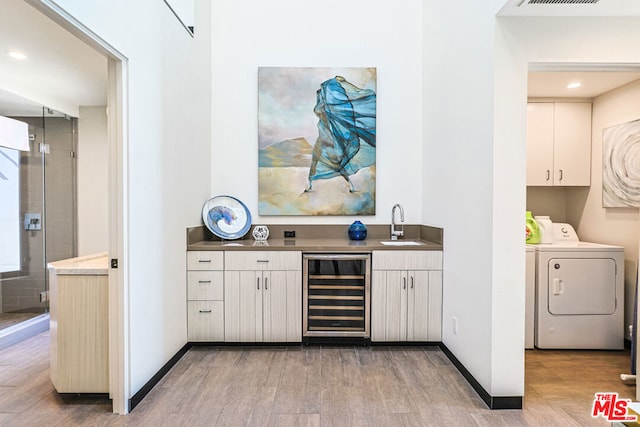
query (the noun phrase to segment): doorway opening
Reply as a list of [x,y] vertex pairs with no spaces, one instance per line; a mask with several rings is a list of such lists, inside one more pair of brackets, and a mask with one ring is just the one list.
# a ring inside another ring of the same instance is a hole
[[[624,267],[624,290],[621,295],[616,295],[616,305],[624,299],[624,306],[616,306],[624,318],[624,325],[620,324],[619,338],[609,337],[628,349],[631,343],[628,326],[633,324],[635,282],[637,263],[628,259],[637,259],[637,233],[630,239],[619,232],[622,228],[629,230],[629,223],[637,229],[637,212],[607,209],[602,205],[603,172],[603,130],[633,118],[628,113],[639,117],[640,110],[631,108],[632,100],[640,94],[640,67],[635,64],[619,64],[529,63],[527,99],[530,105],[542,106],[586,104],[590,105],[588,153],[584,153],[588,162],[580,167],[587,175],[586,181],[580,183],[564,184],[558,179],[565,166],[551,166],[551,179],[547,182],[535,181],[530,170],[539,167],[538,157],[541,153],[527,141],[527,165],[526,210],[538,215],[549,216],[554,223],[568,223],[574,227],[580,240],[625,247],[625,261],[620,261],[617,273],[621,275]],[[554,367],[555,371],[574,368],[584,372],[583,382],[590,378],[597,384],[606,381],[599,372],[589,373],[584,370],[580,360],[589,357],[590,351],[554,350],[538,350],[534,348],[534,320],[536,291],[533,283],[537,280],[531,269],[535,269],[536,263],[527,261],[526,273],[525,344],[525,384],[528,389],[542,375],[552,375],[549,368],[545,374],[541,372],[541,362],[546,363],[544,357],[548,355],[550,366],[555,358],[563,358],[564,368]],[[615,372],[607,372],[608,380],[622,390],[627,391],[619,376],[630,371],[632,353],[627,350],[606,352],[611,366],[616,366]],[[552,161],[572,162],[567,168],[576,167],[581,149],[573,147],[569,151],[573,154],[563,157],[562,153],[551,152]],[[529,115],[527,119],[528,135],[531,127],[538,122]],[[578,123],[571,121],[568,132],[577,131]],[[594,344],[593,350],[598,350],[598,344]],[[636,392],[629,391],[629,398]],[[556,381],[562,381],[560,374]]]
[[[104,221],[83,228],[81,216],[75,215],[76,226],[73,232],[76,245],[72,256],[85,254],[82,243],[84,239],[93,240],[96,236],[90,234],[78,235],[77,231],[100,227],[104,234],[104,249],[112,258],[121,258],[124,253],[125,232],[123,227],[126,195],[124,183],[126,177],[123,162],[126,128],[125,115],[126,57],[116,50],[57,4],[47,0],[11,0],[0,19],[3,29],[14,40],[19,40],[27,51],[40,52],[44,55],[31,55],[26,61],[15,67],[13,79],[3,79],[13,85],[8,91],[38,104],[44,104],[77,118],[78,138],[78,167],[86,159],[84,121],[80,108],[102,106],[104,121],[103,129],[104,149],[99,161],[105,162],[105,186],[94,193],[105,202]],[[125,281],[127,270],[126,261],[120,263],[120,269],[109,271],[109,390],[114,412],[124,414],[128,412],[128,383],[126,373],[127,352],[126,300]],[[76,97],[93,93],[96,80],[87,77],[98,74],[98,94],[96,98],[77,101]],[[82,175],[82,168],[78,168],[78,185],[71,194],[76,195],[87,181]],[[80,197],[76,202],[77,212],[83,213],[82,205],[88,203]],[[3,63],[2,72],[6,74],[14,64]],[[31,30],[38,27],[37,33]],[[61,59],[63,63],[55,63]]]

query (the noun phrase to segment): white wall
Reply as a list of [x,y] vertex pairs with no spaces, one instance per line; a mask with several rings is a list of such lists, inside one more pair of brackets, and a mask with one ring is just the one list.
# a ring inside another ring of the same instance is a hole
[[107,251],[108,245],[108,150],[106,107],[80,107],[78,121],[77,174],[77,237],[78,257]]
[[125,169],[128,176],[128,210],[125,214],[128,227],[125,236],[129,250],[120,261],[128,266],[128,299],[129,361],[128,370],[131,395],[135,394],[186,342],[185,228],[199,222],[201,208],[209,193],[210,171],[209,121],[210,117],[210,43],[208,2],[197,0],[196,5],[196,38],[191,38],[163,2],[154,0],[126,1],[99,0],[88,2],[81,0],[58,0],[59,5],[128,58],[127,111],[127,139]]
[[404,206],[406,223],[421,222],[422,152],[422,55],[421,46],[422,2],[418,0],[404,0],[402,7],[387,0],[353,0],[346,2],[338,0],[311,1],[281,0],[216,0],[213,5],[213,88],[212,195],[227,194],[237,197],[246,203],[256,222],[269,223],[351,223],[354,218],[336,217],[258,217],[257,69],[261,66],[306,67],[377,67],[377,180],[375,217],[358,218],[365,223],[390,223],[391,209],[396,202]]
[[[512,217],[524,214],[524,191],[507,192],[510,184],[524,186],[524,155],[511,145],[494,143],[494,126],[510,125],[497,121],[494,102],[495,72],[495,15],[505,1],[426,2],[424,13],[424,145],[423,168],[424,172],[423,223],[444,227],[444,286],[443,341],[488,392],[495,396],[517,396],[523,394],[523,342],[524,314],[519,315],[514,307],[525,297],[515,279],[520,271],[524,280],[524,249],[522,245],[522,257],[514,256],[513,248],[522,242],[522,220],[516,228]],[[503,181],[504,169],[515,168],[507,183]],[[498,353],[504,357],[501,364],[494,363]],[[453,317],[458,323],[457,335],[453,331]]]
[[567,215],[567,195],[570,190],[566,187],[536,187],[527,187],[526,192],[526,210],[532,211],[533,215],[545,215],[549,216],[553,222],[568,222]]

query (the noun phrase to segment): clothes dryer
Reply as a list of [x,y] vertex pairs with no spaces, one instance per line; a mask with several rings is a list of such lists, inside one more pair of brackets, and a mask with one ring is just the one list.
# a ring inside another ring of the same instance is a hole
[[535,346],[544,349],[624,349],[624,249],[620,247],[579,241],[574,229],[570,224],[554,223],[554,243],[536,245],[536,313]]

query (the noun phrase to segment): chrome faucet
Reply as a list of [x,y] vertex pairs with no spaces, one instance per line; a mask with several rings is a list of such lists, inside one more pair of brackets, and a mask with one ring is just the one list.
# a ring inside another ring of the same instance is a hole
[[[392,209],[391,232],[391,240],[396,240],[404,234],[403,230],[404,222],[404,212],[403,207],[399,204],[395,204]],[[395,217],[396,209],[400,209],[400,228],[396,230],[396,226]]]

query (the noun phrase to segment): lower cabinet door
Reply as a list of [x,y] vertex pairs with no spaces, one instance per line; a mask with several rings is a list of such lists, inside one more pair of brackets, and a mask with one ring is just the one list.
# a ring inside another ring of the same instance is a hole
[[408,282],[408,275],[406,271],[391,270],[387,271],[373,271],[372,276],[371,309],[371,337],[373,341],[406,341],[407,337],[407,308]]
[[442,271],[428,271],[424,270],[404,271],[391,270],[387,271],[374,271],[372,275],[371,310],[371,337],[374,342],[391,341],[442,341]]
[[429,341],[429,310],[430,294],[429,271],[411,271],[408,275],[408,304],[407,315],[408,319],[407,326],[407,341]]
[[264,287],[263,296],[263,342],[297,342],[301,340],[302,307],[301,276],[299,271],[264,271],[263,276]]
[[261,271],[225,271],[224,282],[224,304],[225,308],[224,315],[225,341],[230,342],[262,342],[263,295],[264,285],[263,275]]
[[375,342],[381,342],[386,341],[386,271],[373,270],[371,280],[371,339]]
[[287,342],[287,315],[286,306],[287,300],[286,296],[287,292],[286,273],[280,271],[266,272],[263,273],[264,286],[263,299],[263,340],[266,342]]
[[429,271],[429,308],[428,331],[428,341],[442,341],[442,323],[443,275],[442,271]]
[[406,271],[387,271],[386,306],[386,341],[407,341],[407,310],[408,280],[408,275]]
[[224,341],[224,305],[223,301],[188,301],[188,341]]

